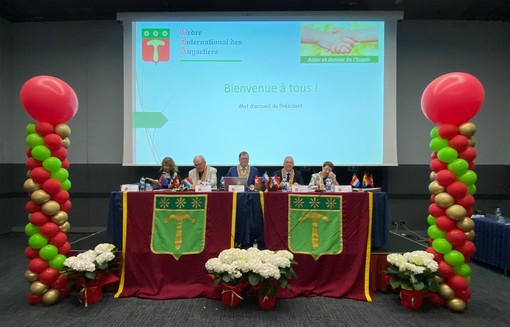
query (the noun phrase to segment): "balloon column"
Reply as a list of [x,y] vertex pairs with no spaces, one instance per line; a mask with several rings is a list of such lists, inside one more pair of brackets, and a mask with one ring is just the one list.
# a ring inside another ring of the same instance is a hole
[[26,111],[37,122],[28,124],[26,128],[27,133],[26,142],[28,146],[26,163],[27,171],[27,178],[24,184],[24,189],[29,193],[29,199],[26,204],[29,220],[25,228],[26,235],[30,238],[24,254],[30,261],[23,278],[31,285],[27,300],[32,304],[42,303],[48,305],[53,304],[69,293],[66,277],[63,273],[64,261],[71,248],[67,238],[67,233],[70,228],[68,221],[68,213],[71,208],[68,192],[71,186],[68,170],[67,149],[70,144],[69,138],[70,128],[65,123],[75,116],[78,106],[78,99],[73,89],[65,82],[57,78],[49,76],[38,76],[29,80],[22,86],[20,94],[21,102]]
[[474,148],[476,142],[473,137],[476,131],[476,126],[468,121],[477,114],[484,101],[484,90],[480,81],[471,75],[464,73],[450,73],[441,76],[432,81],[423,92],[421,103],[423,113],[430,121],[438,125],[431,130],[430,147],[432,151],[430,166],[431,170],[429,189],[431,193],[428,220],[429,226],[428,231],[430,246],[426,251],[433,254],[438,264],[439,279],[440,285],[438,294],[432,294],[428,299],[439,305],[444,305],[452,311],[461,312],[465,310],[467,302],[471,295],[469,284],[471,280],[471,269],[468,264],[472,255],[475,251],[474,238],[474,223],[472,218],[477,177],[474,160],[478,154]]

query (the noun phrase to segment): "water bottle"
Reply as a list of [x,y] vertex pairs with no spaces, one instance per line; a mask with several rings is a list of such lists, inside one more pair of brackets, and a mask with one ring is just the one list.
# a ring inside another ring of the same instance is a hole
[[258,243],[256,239],[254,239],[252,247],[257,248],[258,248]]
[[225,190],[225,181],[223,175],[220,180],[220,186],[221,190]]
[[495,216],[496,218],[499,223],[505,223],[505,219],[500,208],[497,208],[495,212]]
[[139,186],[139,191],[145,191],[146,189],[146,181],[144,176],[143,175],[140,179]]
[[326,188],[326,192],[331,192],[331,188],[332,184],[331,180],[328,176],[328,179],[327,177],[325,182]]

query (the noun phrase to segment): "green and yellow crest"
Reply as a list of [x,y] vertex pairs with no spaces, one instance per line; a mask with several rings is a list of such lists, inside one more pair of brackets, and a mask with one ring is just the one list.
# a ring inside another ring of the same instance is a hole
[[206,219],[207,195],[168,195],[154,195],[153,223],[151,239],[151,249],[153,253],[160,254],[171,254],[177,261],[181,255],[201,253],[204,249],[205,243]]
[[338,195],[309,195],[289,194],[288,226],[289,230],[289,248],[293,253],[310,254],[316,260],[322,255],[333,255],[341,253],[343,248],[342,233],[342,196]]

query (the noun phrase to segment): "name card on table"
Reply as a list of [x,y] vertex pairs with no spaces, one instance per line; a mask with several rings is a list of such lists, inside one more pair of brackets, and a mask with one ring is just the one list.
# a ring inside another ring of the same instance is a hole
[[228,191],[231,192],[244,192],[245,190],[245,186],[243,185],[229,185]]
[[300,193],[304,193],[309,192],[309,190],[308,185],[299,185],[295,184],[297,185],[292,185],[291,190],[293,192]]
[[334,187],[334,191],[337,192],[352,192],[352,186],[350,185],[335,185]]
[[212,188],[211,190],[211,185],[196,185],[195,188],[195,192],[211,192]]
[[139,191],[139,185],[137,184],[122,184],[120,188],[121,192],[135,191]]

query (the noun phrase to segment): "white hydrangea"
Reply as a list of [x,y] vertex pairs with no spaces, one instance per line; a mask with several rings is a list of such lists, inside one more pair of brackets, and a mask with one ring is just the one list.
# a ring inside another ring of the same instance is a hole
[[109,252],[111,252],[115,249],[115,245],[108,243],[101,243],[103,244],[99,244],[94,248],[94,252],[97,254]]
[[387,262],[395,266],[401,271],[407,271],[415,275],[424,273],[427,268],[432,272],[436,272],[438,268],[437,262],[434,259],[434,255],[425,251],[415,251],[402,254],[394,253],[387,255]]
[[109,262],[115,258],[115,255],[111,252],[102,252],[104,253],[100,253],[96,258],[96,260],[97,264],[101,265]]

